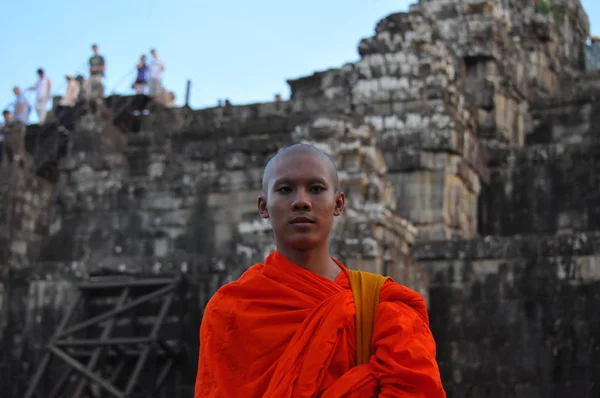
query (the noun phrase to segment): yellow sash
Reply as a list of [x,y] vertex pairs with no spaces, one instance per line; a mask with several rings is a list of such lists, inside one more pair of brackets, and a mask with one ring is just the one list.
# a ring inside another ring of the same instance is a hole
[[349,277],[354,298],[356,310],[355,322],[356,324],[356,345],[357,365],[367,364],[372,354],[372,338],[375,314],[379,301],[380,290],[385,281],[390,278],[380,275],[361,271],[349,270]]

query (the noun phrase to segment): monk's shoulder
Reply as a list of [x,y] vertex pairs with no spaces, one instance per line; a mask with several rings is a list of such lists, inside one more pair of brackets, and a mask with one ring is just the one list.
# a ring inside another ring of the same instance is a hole
[[416,291],[389,278],[381,288],[380,297],[380,301],[378,310],[390,313],[394,313],[396,316],[401,315],[405,318],[412,318],[422,320],[427,326],[429,323],[427,305],[422,295]]
[[250,286],[258,282],[264,266],[263,264],[255,264],[242,273],[242,275],[236,280],[225,284],[219,288],[211,298],[208,303],[205,310],[205,316],[210,316],[218,312],[218,316],[222,316],[232,312],[235,308],[234,302],[247,295],[247,291]]

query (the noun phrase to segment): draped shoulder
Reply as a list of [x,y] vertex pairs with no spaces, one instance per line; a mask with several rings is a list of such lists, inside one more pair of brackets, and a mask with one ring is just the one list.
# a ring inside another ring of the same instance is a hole
[[380,302],[376,312],[373,333],[373,344],[374,354],[368,364],[356,366],[344,375],[326,391],[322,398],[358,398],[367,397],[390,398],[395,397],[418,398],[445,398],[446,394],[442,384],[436,357],[436,346],[429,325],[426,303],[420,294],[389,279],[383,285],[380,295]]
[[381,289],[379,303],[376,308],[372,339],[374,352],[369,362],[363,365],[356,366],[355,306],[347,269],[339,262],[342,272],[334,282],[301,268],[276,252],[266,259],[265,263],[252,266],[239,279],[220,288],[210,301],[205,311],[200,330],[200,351],[195,393],[196,398],[204,397],[285,398],[315,397],[330,398],[365,398],[370,397],[445,398],[437,364],[435,343],[428,324],[427,307],[421,295],[391,280],[386,281]]
[[296,396],[298,391],[322,391],[354,365],[354,305],[346,274],[342,272],[336,282],[307,271],[275,252],[266,259],[265,263],[252,266],[239,279],[220,288],[207,305],[200,329],[200,352],[195,397],[265,397],[282,398]]

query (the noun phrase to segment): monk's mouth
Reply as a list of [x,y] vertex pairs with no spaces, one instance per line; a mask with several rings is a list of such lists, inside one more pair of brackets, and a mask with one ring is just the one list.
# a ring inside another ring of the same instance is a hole
[[313,220],[307,217],[295,217],[290,223],[290,224],[295,225],[300,225],[298,226],[305,225],[311,225],[315,223]]

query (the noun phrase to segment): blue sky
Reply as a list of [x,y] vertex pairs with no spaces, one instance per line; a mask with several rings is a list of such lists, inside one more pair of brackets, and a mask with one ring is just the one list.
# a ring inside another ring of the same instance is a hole
[[[393,12],[406,11],[411,2],[404,0],[311,0],[293,1],[271,0],[238,1],[174,0],[100,0],[92,1],[70,0],[32,0],[28,1],[8,1],[3,8],[3,17],[0,26],[0,55],[0,108],[13,101],[12,86],[27,87],[35,83],[37,67],[43,67],[52,80],[55,94],[64,93],[64,73],[86,72],[91,43],[96,42],[107,61],[107,76],[105,80],[107,92],[129,93],[134,77],[133,69],[141,54],[155,47],[166,64],[164,84],[176,93],[178,102],[183,101],[186,79],[192,79],[191,105],[195,108],[215,105],[219,98],[228,98],[236,104],[271,100],[278,91],[287,98],[289,91],[285,80],[310,74],[314,71],[338,66],[358,58],[357,45],[360,39],[372,35],[377,21]],[[582,0],[592,23],[592,32],[600,35],[600,0]],[[32,112],[31,122],[36,120]]]

